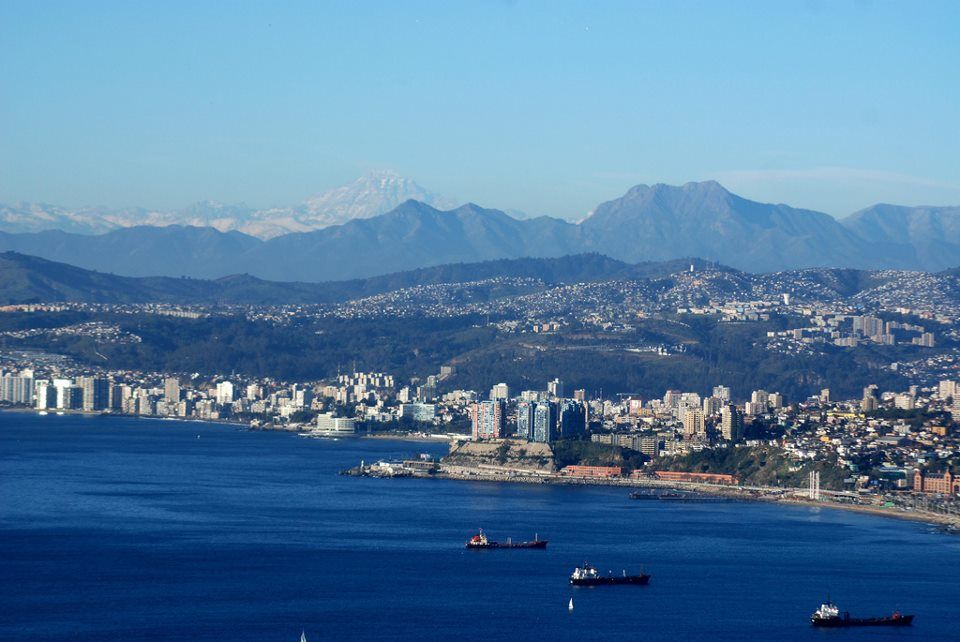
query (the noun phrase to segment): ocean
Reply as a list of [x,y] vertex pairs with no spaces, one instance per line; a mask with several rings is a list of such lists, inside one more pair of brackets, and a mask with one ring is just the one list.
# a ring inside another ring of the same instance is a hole
[[[677,504],[631,501],[624,489],[425,480],[340,477],[337,471],[361,462],[446,452],[445,444],[360,439],[312,440],[285,433],[255,432],[218,424],[119,418],[0,413],[0,638],[7,640],[242,640],[297,642],[304,631],[307,640],[712,640],[960,640],[956,591],[960,568],[960,540],[924,524],[833,510],[752,503]],[[827,596],[855,615],[882,615],[897,609],[917,615],[911,629],[815,630],[807,618]],[[602,571],[643,570],[653,576],[648,586],[573,588],[566,583],[572,569],[585,560]],[[549,539],[547,550],[466,551],[462,545],[480,527],[493,539]]]

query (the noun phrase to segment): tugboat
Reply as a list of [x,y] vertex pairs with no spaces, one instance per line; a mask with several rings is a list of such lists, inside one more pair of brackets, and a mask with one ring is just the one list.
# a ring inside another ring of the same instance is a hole
[[571,585],[580,586],[619,585],[623,584],[638,585],[645,585],[649,582],[650,576],[641,572],[639,575],[627,575],[625,570],[621,576],[610,574],[603,576],[598,573],[596,569],[585,562],[580,566],[576,567],[569,579]]
[[533,541],[526,541],[514,543],[509,537],[507,542],[498,542],[489,540],[480,528],[479,533],[466,542],[465,548],[470,549],[545,549],[548,542],[547,540],[540,540],[537,534]]
[[854,618],[846,611],[842,611],[828,599],[811,617],[811,623],[814,627],[837,628],[860,626],[911,626],[914,615],[905,615],[895,612],[889,616],[869,618]]

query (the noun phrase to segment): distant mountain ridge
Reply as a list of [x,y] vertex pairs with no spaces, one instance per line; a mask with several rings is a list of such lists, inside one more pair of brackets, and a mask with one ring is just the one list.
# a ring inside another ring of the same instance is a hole
[[909,207],[885,204],[879,204],[854,213],[841,221],[844,226],[869,244],[876,251],[899,257],[907,264],[926,270],[936,270],[960,264],[960,206],[948,207],[933,207],[929,206]]
[[637,185],[621,197],[600,205],[579,225],[551,217],[520,219],[470,203],[447,211],[416,200],[406,200],[387,213],[312,230],[275,236],[265,240],[235,231],[222,232],[208,226],[125,227],[94,236],[58,231],[18,234],[0,232],[0,250],[11,250],[96,270],[136,276],[188,276],[208,279],[241,272],[272,280],[314,282],[360,278],[444,264],[527,257],[544,258],[596,252],[630,263],[698,256],[753,273],[806,268],[908,269],[938,271],[960,264],[960,207],[918,208],[878,205],[840,221],[820,212],[752,201],[731,193],[714,181],[681,185]]
[[853,233],[843,228],[833,217],[819,212],[751,201],[731,193],[713,180],[676,187],[662,184],[636,186],[620,198],[601,204],[581,225],[585,236],[595,249],[625,260],[637,260],[639,248],[649,260],[660,260],[684,256],[698,256],[711,259],[750,271],[772,271],[794,267],[834,266],[838,256],[843,256],[849,266],[862,267],[870,264],[868,252]]
[[11,233],[30,233],[57,230],[82,234],[100,234],[123,228],[143,226],[171,226],[212,227],[222,232],[237,231],[263,239],[267,239],[295,232],[304,232],[386,213],[406,201],[413,199],[442,208],[454,207],[455,203],[422,187],[412,180],[390,171],[368,172],[350,183],[313,196],[297,206],[255,209],[242,204],[229,205],[212,201],[201,201],[179,210],[153,210],[145,208],[99,208],[91,207],[72,209],[40,203],[0,204],[0,231]]
[[263,244],[262,240],[237,232],[221,232],[209,227],[192,227],[172,225],[163,227],[142,226],[122,228],[98,235],[83,235],[64,232],[58,230],[21,234],[0,233],[0,249],[44,258],[92,270],[129,276],[188,276],[198,278],[214,278],[246,271],[235,266]]

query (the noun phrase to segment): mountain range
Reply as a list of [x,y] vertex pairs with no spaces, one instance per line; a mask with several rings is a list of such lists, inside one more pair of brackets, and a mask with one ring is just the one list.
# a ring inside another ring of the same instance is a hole
[[296,206],[255,209],[242,204],[231,205],[210,201],[202,201],[178,210],[165,211],[138,207],[126,208],[89,207],[73,209],[39,203],[0,204],[0,231],[18,233],[56,230],[84,234],[99,234],[127,227],[182,225],[196,227],[211,227],[222,232],[239,231],[251,236],[267,239],[295,232],[304,232],[386,213],[406,201],[413,199],[441,208],[452,208],[455,203],[422,187],[412,180],[389,171],[369,172],[350,183],[313,196]]
[[[638,185],[619,198],[601,204],[580,224],[549,217],[517,219],[503,212],[470,204],[447,210],[410,198],[386,213],[264,239],[238,231],[185,225],[124,227],[93,235],[60,230],[0,234],[0,248],[100,271],[136,276],[182,276],[212,278],[241,273],[278,281],[316,282],[360,278],[451,263],[530,257],[554,257],[595,252],[629,263],[696,256],[754,273],[813,267],[832,267],[937,271],[960,264],[960,207],[907,207],[879,204],[840,220],[820,212],[752,201],[733,194],[714,181],[678,185]],[[349,216],[349,207],[336,216]],[[316,221],[324,220],[317,209]]]

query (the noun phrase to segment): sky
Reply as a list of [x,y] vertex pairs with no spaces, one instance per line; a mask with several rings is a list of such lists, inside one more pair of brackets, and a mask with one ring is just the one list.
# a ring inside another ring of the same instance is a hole
[[203,199],[261,207],[290,205],[372,170],[393,170],[444,196],[492,207],[577,219],[638,183],[670,183],[715,179],[745,197],[845,215],[874,203],[959,205],[960,194],[960,2],[835,0],[721,1],[564,1],[198,2],[4,0],[0,5],[0,202],[37,201],[73,207],[91,205],[175,208]]

